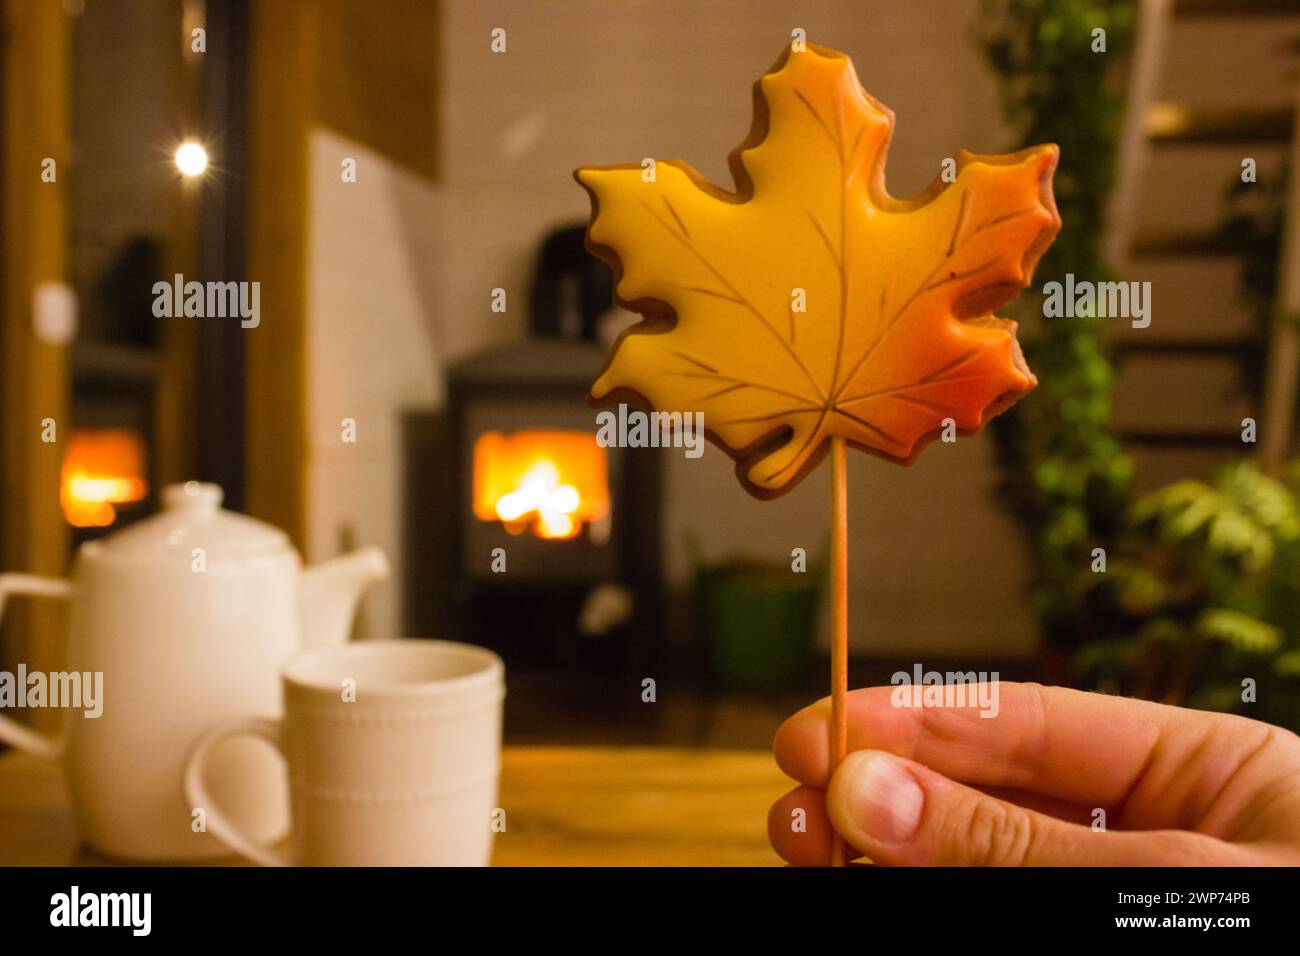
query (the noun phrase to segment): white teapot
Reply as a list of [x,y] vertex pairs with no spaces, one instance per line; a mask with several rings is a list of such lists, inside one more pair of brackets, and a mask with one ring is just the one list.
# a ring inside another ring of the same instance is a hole
[[[214,485],[192,482],[163,489],[163,511],[79,549],[70,580],[0,574],[0,611],[9,594],[24,593],[71,600],[70,634],[61,669],[66,674],[103,675],[99,717],[71,708],[58,737],[45,737],[0,713],[0,741],[63,761],[81,834],[94,848],[113,856],[137,859],[190,859],[222,855],[226,851],[202,829],[206,809],[186,806],[181,792],[182,764],[195,738],[216,721],[249,714],[280,714],[279,668],[299,650],[346,642],[357,602],[366,584],[388,575],[388,561],[377,547],[364,548],[304,571],[285,534],[267,524],[220,508],[222,490]],[[260,840],[272,842],[289,829],[281,763],[265,745],[237,739],[215,759],[209,783],[214,800]]]

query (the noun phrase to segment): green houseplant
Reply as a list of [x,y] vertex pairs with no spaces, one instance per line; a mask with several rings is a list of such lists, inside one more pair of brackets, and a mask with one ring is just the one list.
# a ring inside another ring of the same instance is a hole
[[1248,461],[1224,467],[1213,482],[1179,481],[1142,497],[1130,509],[1121,538],[1104,572],[1081,572],[1075,586],[1109,609],[1116,632],[1081,649],[1076,658],[1079,677],[1101,689],[1175,703],[1245,714],[1293,728],[1300,728],[1300,462],[1290,466],[1280,478],[1269,477]]
[[[1073,586],[1078,568],[1087,566],[1092,549],[1109,545],[1118,531],[1128,499],[1133,466],[1110,429],[1111,365],[1103,342],[1103,319],[1086,317],[1039,322],[1042,331],[1026,339],[1026,354],[1041,383],[1037,394],[994,421],[1004,501],[1026,530],[1035,574],[1031,599],[1047,645],[1049,670],[1089,637],[1106,630],[1100,609],[1086,605],[1092,595]],[[1000,80],[1004,112],[1021,145],[1054,141],[1062,148],[1056,195],[1064,225],[1037,269],[1042,284],[1062,280],[1067,271],[1099,281],[1107,278],[1101,252],[1105,210],[1112,185],[1115,149],[1122,118],[1125,58],[1133,33],[1135,3],[1127,0],[986,0],[978,36],[987,60]],[[1022,326],[1036,327],[1023,319],[1041,311],[1041,297],[1029,289],[1018,302]],[[1104,37],[1104,51],[1097,51],[1099,30]]]
[[[804,678],[813,659],[819,601],[826,582],[825,557],[808,561],[804,573],[791,574],[791,567],[740,559],[707,562],[697,537],[690,533],[683,539],[691,567],[692,592],[696,628],[705,645],[714,677],[728,688],[769,688],[795,685]],[[823,556],[829,549],[828,543],[820,550]]]

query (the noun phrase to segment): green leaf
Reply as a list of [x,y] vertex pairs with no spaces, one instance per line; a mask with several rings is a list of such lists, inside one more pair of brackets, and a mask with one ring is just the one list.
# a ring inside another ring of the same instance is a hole
[[1225,608],[1213,608],[1203,612],[1197,619],[1195,629],[1198,634],[1207,639],[1225,642],[1237,650],[1249,654],[1267,654],[1275,651],[1282,645],[1283,633],[1278,627],[1236,610]]
[[1274,673],[1283,678],[1300,677],[1300,650],[1292,650],[1279,655],[1274,661]]

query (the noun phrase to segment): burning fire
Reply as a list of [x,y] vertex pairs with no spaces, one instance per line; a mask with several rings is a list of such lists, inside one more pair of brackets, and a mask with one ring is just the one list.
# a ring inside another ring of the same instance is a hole
[[62,467],[61,480],[61,501],[66,520],[75,527],[105,527],[111,525],[117,517],[114,505],[143,500],[148,490],[144,477],[144,449],[140,438],[133,432],[122,429],[82,429],[73,432]]
[[507,435],[497,432],[484,433],[476,441],[474,449],[474,512],[481,521],[501,521],[513,535],[527,530],[544,539],[566,539],[578,535],[584,524],[603,520],[609,512],[606,455],[591,433],[574,431],[526,431]]

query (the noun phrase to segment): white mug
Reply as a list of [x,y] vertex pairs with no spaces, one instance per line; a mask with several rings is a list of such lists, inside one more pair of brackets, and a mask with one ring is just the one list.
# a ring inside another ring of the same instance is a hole
[[[295,658],[283,669],[284,719],[246,718],[216,724],[197,741],[184,767],[183,786],[186,799],[208,833],[248,859],[264,865],[415,866],[481,866],[489,864],[499,771],[504,669],[500,657],[484,648],[444,641],[398,640],[365,642],[309,652]],[[239,830],[212,800],[204,784],[205,764],[213,750],[232,736],[261,736],[281,751],[288,767],[292,828],[287,852],[259,844]]]

